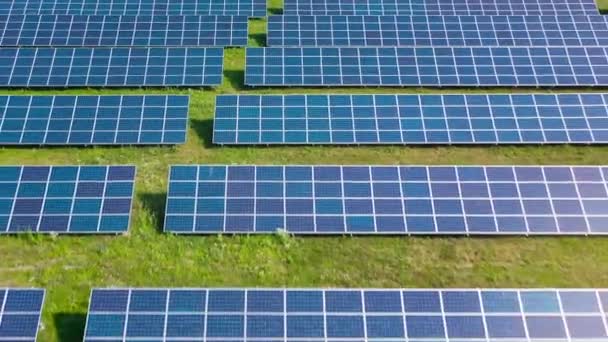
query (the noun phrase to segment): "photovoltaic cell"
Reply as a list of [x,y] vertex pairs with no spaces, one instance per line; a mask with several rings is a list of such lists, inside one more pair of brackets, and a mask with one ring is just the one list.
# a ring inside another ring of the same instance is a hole
[[134,187],[135,167],[131,166],[1,166],[0,171],[0,234],[12,234],[29,232],[40,233],[109,234],[124,233],[128,230]]
[[223,59],[223,48],[2,48],[0,52],[0,87],[98,87],[102,86],[121,87],[160,86],[208,86],[219,85],[222,79]]
[[440,47],[363,48],[247,48],[245,84],[252,86],[478,86],[595,86],[608,85],[608,50],[604,47]]
[[419,15],[591,15],[598,14],[598,10],[594,1],[590,0],[510,0],[506,1],[494,0],[468,0],[462,1],[442,0],[409,1],[393,0],[284,0],[284,15],[291,15]]
[[0,96],[0,145],[106,145],[177,144],[185,142],[188,117],[189,96],[145,95],[143,96]]
[[141,339],[160,341],[194,340],[245,341],[257,340],[270,341],[365,341],[376,340],[399,341],[545,341],[560,342],[583,341],[603,341],[608,338],[604,315],[608,301],[608,291],[601,289],[331,289],[222,289],[174,289],[93,289],[91,297],[84,341],[121,340],[135,341]]
[[608,46],[608,20],[603,16],[483,16],[291,16],[275,15],[269,17],[268,28],[268,46],[428,46],[541,46]]
[[66,46],[209,46],[245,46],[247,42],[248,18],[244,16],[110,16],[60,15],[14,15],[10,16],[0,16],[0,46],[51,46],[55,47]]
[[8,342],[21,341],[35,342],[40,323],[41,313],[45,294],[43,289],[7,288],[0,288],[0,341]]
[[221,95],[216,98],[213,143],[218,144],[545,144],[608,144],[608,95],[599,93],[565,94],[512,94],[466,95],[462,94],[436,95]]
[[606,234],[608,230],[608,167],[592,166],[299,166],[248,166],[192,165],[193,166],[171,166],[164,231],[181,234],[254,233],[273,233],[280,229],[292,234],[406,234],[429,235],[435,234],[476,235],[551,235],[555,234],[592,235]]
[[85,15],[143,15],[148,16],[181,15],[231,15],[261,17],[266,16],[266,0],[15,0],[0,3],[0,14],[22,14]]

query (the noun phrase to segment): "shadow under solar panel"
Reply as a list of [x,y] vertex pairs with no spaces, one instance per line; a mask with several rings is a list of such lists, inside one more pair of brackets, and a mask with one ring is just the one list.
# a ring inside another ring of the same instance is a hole
[[608,301],[608,290],[602,289],[397,289],[240,288],[117,288],[113,289],[93,289],[91,296],[84,341],[216,341],[397,341],[422,342],[542,341],[561,342],[604,341],[608,338],[604,315]]
[[431,144],[608,144],[608,95],[599,93],[565,94],[510,94],[390,95],[221,95],[216,98],[213,139],[214,144],[268,145],[273,144],[402,144],[406,145]]
[[284,0],[284,15],[420,15],[593,15],[599,12],[595,2],[591,0],[459,0],[435,0],[413,1],[391,0]]
[[185,142],[188,117],[189,96],[172,95],[146,95],[142,96],[126,95],[124,96],[0,96],[0,145],[142,145],[179,144]]
[[223,48],[2,48],[0,52],[0,87],[129,87],[152,86],[212,86],[221,84],[223,64]]
[[112,16],[28,15],[13,15],[11,16],[0,16],[0,46],[16,46],[21,47],[34,46],[71,47],[88,46],[92,47],[99,46],[111,47],[116,46],[138,47],[157,46],[161,47],[178,46],[247,46],[248,32],[248,18],[244,16]]
[[266,0],[13,0],[0,3],[0,14],[6,15],[19,14],[98,15],[145,15],[149,16],[166,15],[233,15],[259,17],[267,16]]
[[247,48],[246,59],[245,84],[252,86],[436,86],[440,87],[469,86],[599,86],[608,85],[608,49],[603,47],[447,47],[371,48]]
[[0,234],[35,233],[79,234],[111,234],[126,233],[129,227],[134,188],[135,166],[1,166],[0,171]]
[[18,341],[31,342],[35,342],[41,323],[41,313],[44,301],[45,294],[45,290],[41,289],[25,288],[0,288],[0,341],[5,342],[13,342]]
[[164,228],[165,232],[181,234],[270,234],[279,231],[295,234],[490,235],[608,235],[608,167],[598,166],[321,166],[255,166],[185,165],[171,166]]
[[554,46],[608,46],[608,19],[602,15],[588,16],[579,15],[575,16],[295,16],[275,15],[268,18],[267,46],[387,46],[434,46],[470,47],[479,46],[487,47],[494,46],[535,46],[539,47]]

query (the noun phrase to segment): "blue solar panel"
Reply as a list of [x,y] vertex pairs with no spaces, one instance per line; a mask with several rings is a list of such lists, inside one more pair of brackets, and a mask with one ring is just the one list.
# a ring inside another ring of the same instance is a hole
[[128,230],[134,187],[135,167],[131,166],[1,166],[0,171],[0,234],[11,234],[28,232],[45,233],[67,233],[84,234],[93,233],[104,234],[124,233]]
[[177,144],[185,142],[188,117],[189,96],[165,95],[145,95],[143,96],[0,96],[0,145],[106,145]]
[[183,234],[252,233],[271,233],[281,230],[295,234],[465,234],[475,235],[508,234],[512,235],[555,234],[599,235],[608,233],[608,168],[593,166],[570,167],[554,166],[324,166],[249,166],[194,165],[171,167],[164,231]]
[[45,293],[43,289],[5,288],[0,288],[0,341],[7,342],[24,341],[35,342],[40,323],[41,313]]
[[102,86],[123,87],[156,86],[208,86],[219,85],[222,79],[223,59],[223,48],[2,48],[0,52],[0,87],[98,87]]
[[412,47],[408,48],[247,48],[245,79],[246,84],[252,86],[436,86],[597,86],[608,85],[608,50],[603,47],[456,47]]
[[265,288],[239,289],[174,289],[93,289],[91,297],[84,341],[118,340],[191,341],[253,341],[368,341],[372,340],[430,342],[461,341],[547,341],[558,342],[581,341],[605,341],[608,337],[603,315],[607,309],[608,291],[603,289],[406,289],[269,289]]
[[148,16],[169,15],[232,15],[262,17],[267,15],[266,0],[14,0],[0,3],[0,14],[53,14],[84,15],[144,15]]
[[608,20],[602,16],[448,16],[288,16],[276,15],[269,17],[267,42],[269,46],[458,46],[588,46],[608,46]]
[[221,95],[216,98],[213,143],[218,144],[544,144],[603,144],[608,143],[608,94],[593,93],[563,94],[419,95]]
[[588,15],[599,14],[594,0],[509,0],[505,1],[495,0],[466,0],[462,1],[444,0],[404,1],[400,0],[284,0],[284,14],[289,15],[410,15],[414,14],[421,15],[565,15]]
[[12,16],[0,16],[0,46],[51,46],[55,47],[66,46],[224,46],[247,46],[248,32],[248,18],[244,16],[121,16],[49,15],[14,15]]

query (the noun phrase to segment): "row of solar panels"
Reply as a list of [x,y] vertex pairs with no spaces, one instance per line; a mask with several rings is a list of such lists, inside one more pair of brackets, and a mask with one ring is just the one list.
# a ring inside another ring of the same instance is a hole
[[[213,142],[220,145],[237,144],[247,145],[296,144],[509,144],[608,144],[608,94],[596,93],[563,93],[565,94],[418,95],[221,95],[216,98],[213,138]],[[189,97],[177,95],[110,96],[0,96],[0,145],[149,145],[185,143],[188,120]]]
[[[185,165],[170,168],[164,228],[165,232],[184,234],[226,234],[274,233],[281,230],[295,234],[331,234],[490,235],[602,235],[608,233],[608,167],[600,166],[306,166],[257,166]],[[0,233],[13,234],[25,232],[87,234],[115,234],[128,232],[134,190],[135,166],[1,166],[0,171]]]
[[[269,16],[267,45],[272,46],[455,46],[540,46],[608,46],[608,19],[603,16],[390,16],[284,16]],[[123,16],[38,15],[0,16],[0,46],[6,47],[49,46],[92,46],[247,46],[248,28],[246,16]]]
[[[368,340],[415,341],[550,341],[554,342],[601,341],[608,339],[608,328],[605,322],[605,313],[608,309],[608,291],[603,289],[316,289],[284,289],[172,288],[124,289],[92,289],[83,341],[183,341],[188,340],[249,341],[258,339],[268,341],[304,340],[309,341],[353,341]],[[44,289],[0,289],[0,341],[35,341],[39,329],[44,296]]]
[[[501,14],[546,15],[590,15],[597,14],[598,10],[593,0],[511,0],[507,1],[491,0],[468,0],[464,1],[442,0],[408,1],[394,0],[284,0],[284,15],[409,15],[413,14],[434,15],[492,15]],[[267,16],[267,0],[114,0],[110,1],[98,0],[15,0],[0,3],[0,14],[60,14],[93,15],[239,15],[258,17]]]
[[[419,47],[395,48],[246,48],[245,84],[253,86],[439,86],[602,86],[608,84],[608,48],[604,47]],[[221,84],[223,68],[223,48],[2,48],[0,52],[0,87],[85,87],[184,86],[212,86]]]

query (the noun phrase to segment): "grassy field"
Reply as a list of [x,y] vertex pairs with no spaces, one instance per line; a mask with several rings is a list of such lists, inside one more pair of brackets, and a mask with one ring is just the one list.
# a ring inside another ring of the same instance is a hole
[[[0,237],[0,286],[33,286],[47,289],[42,331],[38,341],[81,341],[90,289],[94,287],[130,286],[165,287],[253,286],[346,287],[608,287],[608,240],[603,238],[508,238],[314,237],[301,238],[277,236],[180,237],[161,233],[168,166],[173,163],[282,164],[601,164],[608,163],[608,147],[590,146],[488,147],[215,147],[211,145],[214,95],[229,93],[445,93],[449,90],[397,89],[297,89],[251,90],[243,87],[244,49],[228,49],[225,54],[225,82],[217,89],[164,89],[37,91],[2,91],[3,94],[100,94],[178,93],[191,95],[190,124],[187,144],[173,147],[59,148],[0,148],[0,164],[135,164],[139,168],[132,224],[129,235],[116,237],[36,236]],[[265,21],[253,20],[250,26],[251,46],[264,44]],[[510,88],[466,92],[512,92]],[[275,14],[281,6],[277,1],[270,1]]]

